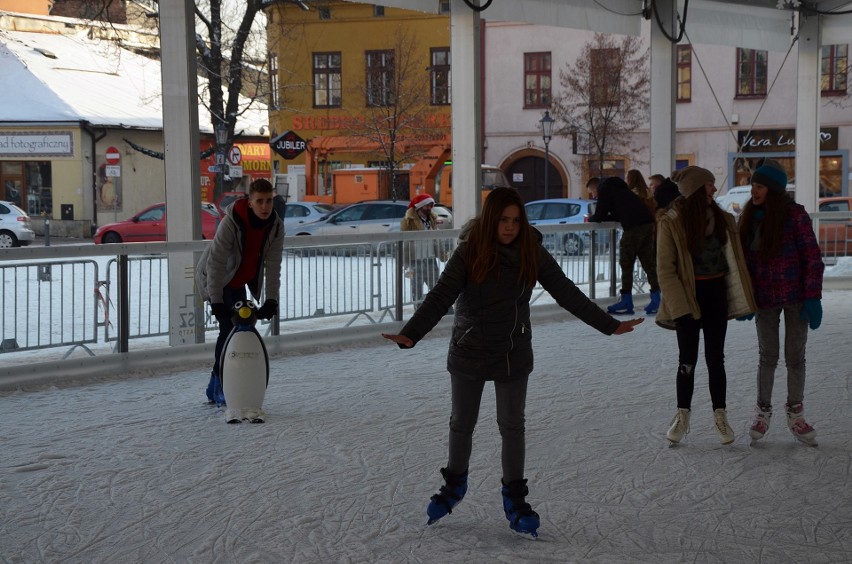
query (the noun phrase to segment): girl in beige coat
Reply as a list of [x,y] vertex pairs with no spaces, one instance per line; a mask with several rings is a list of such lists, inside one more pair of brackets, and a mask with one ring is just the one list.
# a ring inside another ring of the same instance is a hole
[[728,320],[748,314],[755,310],[753,293],[734,218],[716,205],[712,197],[716,190],[714,176],[705,169],[691,165],[671,177],[678,185],[681,196],[659,220],[657,228],[657,268],[662,299],[656,322],[662,327],[676,330],[679,350],[679,365],[676,377],[677,411],[666,438],[673,444],[679,443],[688,431],[700,337],[703,332],[705,354],[715,427],[723,444],[734,442],[734,433],[727,421],[726,406],[726,375],[724,361],[724,347]]

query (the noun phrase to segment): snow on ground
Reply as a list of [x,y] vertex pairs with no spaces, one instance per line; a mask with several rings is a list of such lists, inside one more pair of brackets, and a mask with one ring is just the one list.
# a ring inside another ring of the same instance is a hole
[[[664,436],[675,410],[675,335],[647,321],[632,334],[607,338],[575,320],[534,325],[537,368],[531,378],[527,416],[529,500],[543,518],[538,541],[511,534],[501,509],[499,436],[495,424],[493,391],[487,387],[474,444],[469,494],[451,515],[427,528],[425,507],[440,483],[438,469],[445,464],[450,380],[445,372],[446,334],[426,339],[412,351],[403,351],[376,336],[375,346],[274,358],[266,404],[270,419],[264,425],[225,425],[221,410],[202,403],[208,366],[189,366],[177,372],[74,386],[0,393],[0,562],[396,563],[403,562],[767,562],[842,562],[852,555],[852,505],[849,501],[852,436],[848,328],[852,319],[852,291],[826,292],[824,325],[810,336],[805,406],[821,443],[817,449],[794,442],[779,412],[766,439],[750,446],[746,431],[755,397],[756,340],[753,322],[730,322],[728,340],[728,411],[738,438],[732,446],[721,446],[713,430],[705,367],[697,373],[691,432],[680,447],[668,448]],[[780,367],[773,402],[780,409],[785,399],[785,372]]]

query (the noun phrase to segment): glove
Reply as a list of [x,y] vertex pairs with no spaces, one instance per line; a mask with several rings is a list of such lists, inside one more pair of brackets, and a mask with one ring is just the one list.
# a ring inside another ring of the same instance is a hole
[[755,314],[754,313],[750,313],[736,318],[737,321],[748,321],[752,320],[755,316]]
[[271,319],[275,315],[278,313],[278,302],[273,299],[267,299],[261,307],[257,311],[256,315],[258,319],[265,320]]
[[800,315],[801,319],[808,322],[810,329],[815,330],[821,326],[822,314],[821,300],[814,298],[804,299],[804,301]]
[[227,318],[228,312],[226,307],[224,303],[211,303],[211,309],[212,313],[217,320],[221,322],[222,320]]

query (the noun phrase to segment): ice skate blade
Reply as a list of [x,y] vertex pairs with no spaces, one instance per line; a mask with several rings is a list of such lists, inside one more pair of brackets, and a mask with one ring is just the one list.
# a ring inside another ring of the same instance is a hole
[[535,540],[539,537],[537,531],[527,532],[514,529],[510,529],[515,535],[528,540]]
[[807,439],[799,437],[795,437],[796,440],[801,443],[807,446],[816,447],[818,446],[816,439]]

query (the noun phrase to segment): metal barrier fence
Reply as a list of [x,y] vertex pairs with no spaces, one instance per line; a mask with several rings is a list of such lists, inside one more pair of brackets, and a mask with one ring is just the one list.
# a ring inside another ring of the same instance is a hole
[[[128,311],[129,323],[128,338],[133,339],[156,336],[167,335],[169,327],[168,314],[168,282],[167,255],[132,256],[128,257],[128,292],[131,306]],[[105,309],[107,313],[104,325],[104,341],[113,341],[118,338],[110,319],[110,315],[116,313],[113,296],[117,287],[119,263],[117,259],[110,259],[107,264],[107,279],[99,285],[105,289]]]
[[[291,237],[286,239],[282,268],[279,326],[291,333],[402,319],[413,311],[417,295],[413,249],[424,246],[437,249],[419,289],[425,294],[443,269],[448,254],[456,247],[457,229],[361,236]],[[86,257],[87,249],[82,245],[69,252],[61,247],[50,248],[50,259],[27,262],[0,261],[4,290],[0,310],[0,362],[14,362],[15,353],[52,348],[65,349],[63,358],[80,348],[93,355],[96,344],[115,342],[117,334],[117,259],[106,256],[105,247],[88,247],[97,250],[98,260]],[[618,224],[582,224],[541,227],[545,245],[565,273],[591,298],[615,296],[618,282],[617,248]],[[151,244],[127,257],[129,339],[141,340],[169,334],[167,255],[170,244]],[[814,214],[814,222],[827,264],[852,253],[852,214],[840,212]],[[634,292],[647,291],[647,277],[637,262],[634,274]],[[547,303],[547,293],[539,287],[534,290],[533,303]],[[217,331],[215,320],[207,311],[205,326],[208,331]],[[266,321],[267,334],[274,328]],[[831,230],[819,227],[831,223]]]
[[93,260],[75,261],[48,261],[31,264],[0,264],[3,282],[3,293],[0,299],[0,312],[2,325],[0,329],[0,352],[20,352],[53,347],[81,347],[88,350],[87,345],[97,342],[97,329],[100,324],[98,312],[103,303],[98,284],[98,264]]

